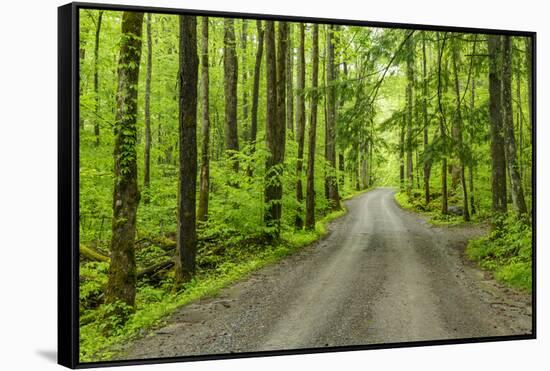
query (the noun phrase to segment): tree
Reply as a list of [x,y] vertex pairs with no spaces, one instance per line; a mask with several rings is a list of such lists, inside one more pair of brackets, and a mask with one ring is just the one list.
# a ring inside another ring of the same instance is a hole
[[442,41],[440,39],[440,34],[438,31],[436,34],[437,39],[438,59],[438,92],[437,90],[439,113],[439,125],[442,150],[441,171],[441,187],[442,191],[441,212],[444,215],[448,213],[448,200],[447,177],[447,160],[446,147],[447,143],[446,128],[445,114],[443,109],[442,100],[442,63],[446,40],[446,32]]
[[137,103],[139,72],[142,44],[142,26],[144,13],[131,11],[123,13],[121,27],[122,33],[117,73],[118,77],[118,85],[116,97],[116,113],[114,129],[115,138],[114,151],[114,179],[112,233],[110,248],[110,257],[109,276],[105,296],[107,303],[114,303],[120,301],[133,308],[135,304],[136,276],[136,268],[134,243],[136,230],[136,215],[140,197],[137,181],[136,145],[137,135],[136,121],[137,117]]
[[95,109],[95,114],[96,116],[94,122],[94,132],[96,139],[95,145],[99,147],[100,141],[100,129],[98,117],[99,115],[99,72],[98,74],[99,54],[100,34],[104,10],[99,10],[96,26],[95,38],[94,51],[94,87]]
[[287,41],[286,66],[286,81],[287,85],[286,90],[287,103],[286,112],[286,119],[287,129],[290,133],[294,134],[294,110],[293,79],[293,75],[294,49],[292,43],[292,35],[293,25],[294,24],[290,23],[287,25],[288,29]]
[[237,118],[237,87],[238,65],[236,51],[236,45],[234,27],[234,20],[231,18],[224,18],[224,56],[223,60],[224,70],[224,83],[225,105],[225,143],[226,149],[233,168],[236,173],[239,169],[239,165],[238,161],[235,157],[235,153],[239,151]]
[[[532,74],[533,60],[532,45],[532,41],[533,41],[531,37],[527,37],[523,40],[525,40],[525,63],[527,71],[528,93],[528,113],[529,125],[533,125],[532,113],[533,105],[532,107],[533,101],[532,99],[533,89],[532,85],[533,81]],[[532,131],[530,129],[531,141],[531,145],[533,144]]]
[[505,152],[508,172],[510,178],[512,199],[515,207],[520,215],[526,215],[527,211],[518,163],[514,130],[513,114],[512,89],[512,42],[510,36],[504,36],[503,39],[502,85],[503,89],[502,94],[504,141],[505,145]]
[[407,192],[410,196],[413,185],[413,159],[412,152],[413,148],[412,141],[413,112],[414,82],[414,77],[415,73],[414,68],[414,60],[415,46],[412,38],[409,38],[407,42],[407,53],[406,64],[407,78],[406,97],[407,101],[406,124],[406,168]]
[[506,188],[506,169],[502,117],[502,104],[501,100],[502,88],[502,82],[501,78],[502,74],[502,46],[501,37],[497,35],[488,35],[489,71],[489,110],[490,126],[491,148],[492,174],[492,208],[495,213],[503,213],[507,211]]
[[459,64],[459,47],[458,42],[456,39],[453,44],[452,52],[452,56],[454,75],[454,83],[456,103],[456,112],[454,116],[455,120],[453,125],[457,132],[455,136],[457,141],[456,146],[458,150],[458,157],[460,162],[459,167],[459,175],[461,183],[463,195],[463,217],[465,221],[469,221],[470,217],[468,203],[467,187],[465,177],[465,167],[464,163],[465,151],[462,134],[463,125],[460,88],[458,64]]
[[[475,72],[471,82],[470,110],[469,122],[470,126],[469,131],[470,141],[473,141],[474,135],[475,114],[476,82],[476,76]],[[474,193],[474,162],[473,155],[471,155],[468,168],[469,168],[469,175],[470,199],[470,203],[471,213],[475,215],[476,211]],[[475,40],[472,54],[475,54]]]
[[144,109],[145,119],[145,139],[144,162],[144,204],[148,204],[150,200],[150,163],[151,141],[151,120],[150,105],[151,85],[152,63],[152,46],[151,23],[151,13],[147,13],[146,22],[147,48],[147,64],[146,68]]
[[422,34],[422,100],[422,113],[424,130],[423,131],[423,143],[424,147],[423,166],[423,176],[425,199],[425,203],[429,205],[430,199],[430,182],[431,162],[431,158],[428,154],[429,140],[429,129],[428,106],[428,87],[427,68],[426,45],[426,30]]
[[328,199],[330,203],[331,208],[335,210],[340,208],[340,199],[338,189],[338,184],[336,174],[336,99],[336,86],[335,55],[335,44],[334,40],[335,26],[329,24],[327,34],[327,64],[326,68],[327,86],[326,102],[327,108],[327,116],[326,121],[327,125],[326,138],[326,159],[330,167],[327,172]]
[[285,136],[285,68],[286,36],[286,27],[284,22],[279,23],[277,51],[275,47],[275,24],[271,21],[267,21],[265,30],[267,99],[266,136],[266,145],[268,152],[266,163],[265,186],[264,192],[266,208],[264,218],[267,226],[274,229],[272,235],[278,238],[280,231],[280,221],[282,213],[282,207],[281,202],[283,191],[281,179],[283,168]]
[[[241,67],[240,65],[242,80],[241,79],[242,93],[242,119],[245,124],[245,126],[248,121],[248,95],[247,82],[248,78],[247,59],[248,29],[248,20],[244,19],[241,22]],[[245,138],[247,137],[245,134]]]
[[209,17],[203,17],[201,28],[201,75],[200,96],[202,111],[201,122],[202,120],[202,135],[201,158],[199,197],[199,205],[196,218],[200,221],[206,221],[208,214],[210,179],[210,158],[209,153],[210,131],[209,91],[209,60],[208,53],[209,31]]
[[[256,147],[257,127],[258,104],[259,96],[259,91],[261,67],[264,43],[264,31],[262,28],[262,20],[256,20],[257,28],[257,39],[258,41],[255,62],[253,82],[252,101],[250,136],[250,141],[251,155],[255,152]],[[253,174],[252,167],[250,166],[247,171],[250,178]]]
[[197,94],[198,72],[197,38],[196,31],[197,22],[195,16],[180,16],[179,85],[179,182],[178,205],[177,242],[175,273],[175,281],[176,285],[189,281],[195,272],[197,243],[196,226],[196,194],[197,160],[196,128],[197,124]]
[[401,191],[405,190],[405,133],[405,128],[407,124],[405,116],[402,117],[404,118],[400,120],[399,135],[399,167],[400,189]]
[[306,119],[304,91],[305,87],[305,26],[302,22],[299,26],[299,41],[298,50],[297,73],[297,86],[296,109],[296,138],[298,145],[298,149],[296,167],[296,197],[298,205],[295,222],[295,225],[297,229],[303,228],[302,205],[303,200],[302,177],[305,135],[305,123]]
[[306,229],[311,230],[315,229],[315,195],[314,178],[315,174],[314,170],[315,164],[316,135],[317,119],[318,89],[318,72],[319,60],[318,37],[318,24],[314,24],[312,38],[313,42],[312,49],[312,70],[311,74],[312,82],[311,89],[312,91],[310,101],[310,119],[308,137],[308,161],[306,185],[306,216],[305,225]]

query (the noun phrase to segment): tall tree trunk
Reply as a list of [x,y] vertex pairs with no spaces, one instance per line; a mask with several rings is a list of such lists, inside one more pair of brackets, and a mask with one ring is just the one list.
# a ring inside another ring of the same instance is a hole
[[[84,38],[80,38],[79,53],[79,67],[82,68],[85,61],[86,50],[85,45],[86,45],[85,40],[82,39]],[[82,99],[82,96],[84,92],[84,83],[82,78],[79,82],[79,99]],[[80,132],[82,132],[84,128],[84,118],[82,114],[80,114],[79,117],[79,128]],[[84,33],[85,29],[82,28],[81,28],[80,32]]]
[[111,239],[109,275],[106,291],[106,303],[113,303],[120,300],[133,308],[135,303],[136,281],[136,267],[134,243],[136,228],[136,215],[140,197],[137,181],[136,143],[137,135],[137,101],[139,74],[142,44],[141,38],[142,34],[143,13],[132,11],[122,13],[122,35],[118,65],[118,86],[116,98],[116,114],[114,132],[115,137],[114,152],[114,177],[112,235]]
[[405,161],[404,157],[405,149],[405,133],[406,119],[402,119],[402,124],[400,125],[400,129],[399,156],[399,167],[400,187],[400,191],[404,191],[405,189]]
[[242,27],[241,28],[241,73],[242,79],[241,83],[242,91],[242,119],[245,126],[244,135],[244,138],[249,138],[248,130],[246,130],[246,126],[248,123],[248,87],[246,86],[248,78],[248,73],[246,57],[247,57],[248,31],[248,20],[244,19],[241,22]]
[[361,144],[358,140],[356,146],[357,155],[355,157],[355,190],[357,191],[361,190]]
[[144,107],[145,115],[145,138],[144,161],[144,204],[148,204],[150,200],[150,162],[151,140],[151,119],[150,106],[151,86],[152,64],[152,46],[151,23],[151,13],[147,13],[146,20],[147,50],[147,62],[145,84],[145,98]]
[[200,221],[206,221],[208,217],[210,178],[209,180],[210,171],[209,165],[210,159],[209,153],[210,131],[209,93],[209,55],[208,51],[209,35],[209,17],[203,17],[201,28],[201,60],[200,58],[201,70],[200,97],[202,109],[202,132],[201,161],[200,175],[199,198],[199,205],[196,218]]
[[225,146],[228,153],[228,157],[234,171],[238,173],[239,167],[239,163],[235,156],[239,149],[238,138],[237,115],[237,87],[238,65],[236,51],[236,45],[234,27],[234,20],[231,18],[224,18],[224,56],[223,60],[224,70],[224,83],[225,105]]
[[532,69],[533,65],[532,42],[532,37],[525,37],[525,63],[527,71],[528,93],[528,120],[531,130],[529,130],[530,135],[530,139],[531,145],[533,144],[532,131],[533,121],[533,117],[532,113],[533,105],[532,107],[533,101],[532,97],[533,95],[533,77]]
[[196,141],[197,109],[198,60],[197,49],[197,20],[195,16],[180,16],[180,41],[179,64],[179,182],[178,205],[177,241],[175,272],[175,280],[176,286],[189,281],[195,273],[197,244],[196,227],[196,189],[197,167],[197,145]]
[[[258,40],[255,63],[253,82],[252,103],[250,134],[250,143],[251,155],[253,155],[256,148],[257,126],[258,101],[259,97],[260,74],[264,43],[264,32],[262,28],[262,21],[257,19],[257,34]],[[250,166],[247,171],[249,177],[253,176],[253,168]]]
[[[518,141],[519,149],[518,157],[519,165],[518,163],[520,177],[524,183],[527,178],[525,173],[524,160],[524,134],[523,136],[524,118],[522,104],[521,72],[522,72],[519,66],[516,70],[516,108],[517,106],[516,115],[517,119],[516,119],[518,130]],[[525,184],[524,189],[529,186]]]
[[441,187],[442,191],[441,212],[443,215],[448,214],[448,201],[447,178],[447,164],[446,141],[447,143],[446,134],[446,130],[445,115],[443,111],[442,100],[442,62],[446,39],[446,34],[442,42],[440,39],[440,32],[436,33],[438,53],[438,90],[439,122],[439,127],[443,151],[442,155],[441,172]]
[[503,117],[501,109],[502,105],[501,98],[502,91],[501,70],[501,49],[502,47],[501,36],[493,35],[488,35],[489,69],[489,109],[490,125],[491,147],[492,171],[492,208],[494,212],[503,213],[507,211],[506,172],[506,167],[504,143],[503,132]]
[[94,123],[95,145],[99,147],[100,141],[99,111],[99,81],[98,66],[99,56],[100,34],[102,22],[103,15],[104,11],[100,10],[98,13],[98,17],[96,27],[95,37],[94,52],[94,80],[93,78],[94,86],[95,114]]
[[423,162],[423,176],[425,199],[427,205],[430,201],[430,184],[431,162],[431,157],[428,156],[429,138],[428,100],[428,91],[427,68],[426,45],[426,32],[424,31],[422,35],[422,78],[423,82],[422,87],[422,108],[423,124],[424,128],[423,133],[423,143],[424,147]]
[[282,212],[281,202],[282,196],[282,185],[281,181],[282,171],[282,165],[284,160],[285,122],[284,98],[285,80],[285,69],[286,27],[283,22],[279,23],[278,50],[276,50],[275,39],[275,26],[273,21],[267,21],[265,34],[266,42],[266,72],[267,90],[266,145],[268,152],[266,164],[265,185],[265,201],[266,207],[264,219],[268,227],[272,227],[274,236],[278,238],[280,231],[280,220]]
[[288,23],[288,32],[287,39],[288,41],[286,59],[286,81],[287,85],[286,90],[287,103],[286,112],[286,121],[287,129],[293,136],[294,132],[294,102],[293,79],[293,71],[294,53],[294,49],[292,43],[293,23]]
[[[470,141],[473,142],[474,138],[475,112],[475,97],[476,83],[475,72],[471,82],[471,89],[470,112],[470,117],[469,119],[470,123],[469,127]],[[474,214],[476,213],[475,201],[474,192],[474,161],[473,154],[470,158],[468,169],[469,177],[469,185],[470,203],[471,213]]]
[[365,138],[362,144],[362,151],[361,156],[362,154],[361,171],[361,176],[362,188],[366,190],[369,186],[369,159],[370,161],[369,154],[369,143]]
[[310,119],[308,137],[308,156],[306,196],[306,229],[311,230],[315,229],[315,198],[314,175],[315,160],[316,140],[317,116],[318,92],[318,74],[319,60],[318,37],[318,24],[313,24],[312,47],[312,73],[311,98]]
[[338,177],[340,190],[341,189],[344,187],[345,183],[345,162],[344,155],[343,153],[339,153],[338,156],[339,175]]
[[[304,97],[305,81],[305,25],[301,22],[298,26],[299,30],[298,60],[297,63],[297,86],[296,109],[296,137],[298,144],[298,150],[296,168],[296,197],[298,205],[295,221],[295,225],[297,229],[303,228],[303,218],[302,214],[303,192],[302,182],[303,160],[304,151],[305,123],[306,119],[305,114],[305,101]],[[288,99],[292,101],[293,97],[291,94]]]
[[520,215],[527,214],[527,209],[517,160],[516,141],[515,143],[513,116],[512,87],[512,40],[510,36],[503,36],[503,60],[502,83],[503,89],[502,94],[504,137],[507,166],[510,177],[512,198],[514,205]]
[[463,215],[464,221],[470,221],[470,216],[468,202],[467,186],[465,176],[465,151],[463,143],[462,131],[463,125],[461,102],[459,76],[458,66],[459,62],[459,47],[458,42],[456,39],[453,43],[452,54],[454,77],[454,82],[456,105],[455,121],[453,127],[457,131],[456,136],[458,152],[458,158],[460,163],[459,168],[459,174],[462,188],[463,198]]
[[326,69],[327,85],[326,101],[327,109],[327,131],[326,135],[327,141],[326,147],[328,166],[329,164],[328,175],[328,198],[331,209],[335,210],[340,209],[340,201],[337,178],[336,174],[337,170],[336,157],[336,102],[337,98],[335,85],[336,81],[335,60],[335,39],[334,35],[335,29],[335,25],[329,25],[327,32],[327,65]]
[[407,101],[406,135],[406,167],[407,189],[407,193],[410,197],[413,185],[413,171],[412,140],[413,113],[414,81],[414,54],[415,48],[411,37],[407,42],[407,57],[406,61],[407,81],[406,95]]

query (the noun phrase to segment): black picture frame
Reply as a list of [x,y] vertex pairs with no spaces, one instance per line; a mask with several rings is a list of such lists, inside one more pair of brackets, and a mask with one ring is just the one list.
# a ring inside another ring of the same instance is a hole
[[[374,22],[370,21],[261,14],[138,6],[73,2],[59,7],[58,12],[58,320],[58,363],[69,368],[82,368],[194,361],[271,356],[378,349],[518,340],[536,339],[537,298],[536,261],[536,104],[537,99],[536,92],[537,75],[536,64],[536,32],[478,28],[471,28],[401,23]],[[235,353],[223,354],[107,361],[85,363],[79,362],[79,312],[78,308],[79,272],[79,127],[79,95],[78,30],[80,9],[96,9],[170,14],[269,20],[392,28],[482,34],[493,34],[528,37],[532,39],[532,116],[533,120],[532,129],[533,140],[532,149],[532,187],[533,191],[532,224],[533,228],[532,251],[533,264],[532,269],[532,334],[443,340],[436,340],[335,347]]]

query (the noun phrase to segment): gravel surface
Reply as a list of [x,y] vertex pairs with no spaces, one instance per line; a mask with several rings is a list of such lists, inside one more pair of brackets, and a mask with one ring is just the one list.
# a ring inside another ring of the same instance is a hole
[[144,358],[337,346],[527,334],[531,334],[531,296],[505,288],[465,259],[463,253],[466,241],[487,231],[478,226],[434,227],[416,214],[402,210],[393,199],[394,189],[379,188],[347,201],[348,214],[332,223],[328,237],[275,264],[262,269],[222,291],[217,297],[194,302],[178,310],[168,321],[166,326],[152,331],[141,339],[122,347],[120,359],[140,359]]

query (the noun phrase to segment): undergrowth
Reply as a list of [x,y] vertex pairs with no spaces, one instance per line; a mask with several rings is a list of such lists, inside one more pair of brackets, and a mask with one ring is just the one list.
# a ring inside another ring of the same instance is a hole
[[[182,290],[176,293],[173,292],[173,273],[171,272],[156,285],[152,282],[141,282],[137,288],[135,313],[128,314],[128,321],[120,321],[120,317],[112,315],[115,304],[102,304],[92,309],[81,309],[80,320],[80,362],[89,362],[112,359],[117,353],[118,346],[146,334],[147,330],[162,325],[168,316],[180,307],[198,299],[215,296],[221,289],[262,267],[271,264],[316,241],[327,234],[327,223],[347,213],[346,208],[327,214],[316,223],[315,230],[309,231],[304,230],[298,231],[288,228],[282,231],[279,243],[272,245],[267,243],[260,238],[241,237],[235,236],[224,239],[224,246],[220,250],[219,241],[215,251],[208,251],[215,248],[207,245],[201,247],[201,259],[198,263],[198,272],[192,281],[186,284]],[[81,276],[87,277],[81,284],[81,301],[89,298],[101,291],[107,279],[107,263],[86,263],[81,269]],[[161,248],[150,247],[141,254],[153,254]]]
[[514,213],[509,213],[495,221],[495,228],[486,236],[469,241],[466,251],[468,258],[479,263],[482,268],[493,272],[496,279],[511,286],[528,292],[532,292],[532,229],[528,222],[520,218]]
[[[446,226],[457,225],[465,223],[463,216],[452,212],[453,208],[462,212],[462,199],[457,195],[448,195],[448,207],[449,211],[446,215],[441,213],[442,203],[441,194],[432,191],[430,203],[426,204],[423,190],[417,189],[412,189],[409,197],[406,191],[396,192],[395,199],[398,205],[404,209],[422,214],[427,217],[430,224],[437,226]],[[470,221],[475,223],[486,221],[489,216],[484,212],[477,210],[475,214],[470,211]]]

